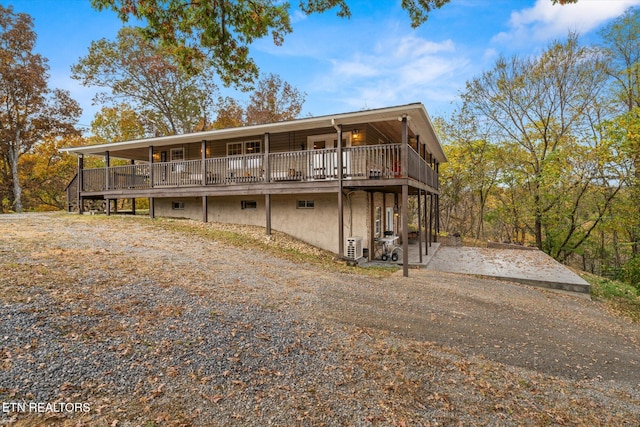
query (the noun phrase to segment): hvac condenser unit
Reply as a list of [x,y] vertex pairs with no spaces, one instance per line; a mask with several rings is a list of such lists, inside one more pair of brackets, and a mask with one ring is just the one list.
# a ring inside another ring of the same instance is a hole
[[348,237],[346,240],[346,257],[350,259],[356,260],[363,257],[363,248],[362,243],[363,237]]

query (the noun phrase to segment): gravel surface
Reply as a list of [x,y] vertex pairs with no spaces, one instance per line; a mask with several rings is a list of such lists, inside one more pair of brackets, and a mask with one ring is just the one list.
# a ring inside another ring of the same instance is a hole
[[[610,314],[597,301],[501,282],[437,272],[412,270],[408,279],[398,274],[376,277],[306,262],[297,262],[250,247],[234,247],[200,233],[203,227],[230,229],[226,226],[183,221],[178,231],[172,222],[137,218],[48,214],[0,215],[0,425],[103,425],[113,426],[198,425],[625,425],[640,425],[640,326]],[[300,245],[277,235],[272,244]],[[43,407],[18,408],[20,402]]]

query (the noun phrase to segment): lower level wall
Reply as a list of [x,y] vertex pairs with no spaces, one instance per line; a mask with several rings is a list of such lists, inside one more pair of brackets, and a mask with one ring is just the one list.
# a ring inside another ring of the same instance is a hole
[[[338,232],[338,201],[337,194],[315,194],[271,195],[271,220],[272,228],[290,235],[318,247],[335,253],[339,253]],[[257,196],[208,197],[208,221],[262,226],[266,225],[265,195]],[[356,236],[363,237],[363,247],[368,248],[371,212],[369,212],[368,193],[357,191],[343,196],[344,237]],[[202,198],[188,198],[154,199],[155,215],[160,216],[186,218],[202,221]]]
[[198,220],[202,220],[202,199],[199,197],[190,197],[188,198],[154,198],[154,215],[162,217],[182,218]]

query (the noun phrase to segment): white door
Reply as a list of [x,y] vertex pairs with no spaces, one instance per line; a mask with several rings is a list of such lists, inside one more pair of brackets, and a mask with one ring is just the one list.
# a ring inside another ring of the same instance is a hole
[[[326,134],[322,135],[315,135],[307,137],[307,149],[311,151],[314,150],[324,150],[318,153],[313,153],[311,156],[310,168],[312,177],[317,179],[324,178],[333,178],[337,177],[337,152],[332,150],[337,147],[337,134]],[[343,135],[343,147],[351,147],[351,132],[345,132]],[[343,153],[343,170],[348,168],[349,161],[347,153]]]

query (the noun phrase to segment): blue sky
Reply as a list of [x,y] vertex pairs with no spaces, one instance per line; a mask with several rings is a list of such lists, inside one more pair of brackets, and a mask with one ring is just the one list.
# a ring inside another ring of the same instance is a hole
[[[534,55],[545,49],[553,40],[564,39],[569,31],[578,31],[584,44],[598,42],[598,30],[627,9],[640,4],[640,0],[580,0],[575,5],[553,6],[550,0],[455,0],[432,13],[427,22],[417,29],[411,29],[407,13],[401,9],[399,0],[350,0],[352,19],[340,19],[332,12],[306,16],[292,9],[293,33],[288,35],[283,46],[274,46],[270,39],[261,40],[254,44],[252,53],[262,73],[275,73],[307,94],[302,115],[320,115],[388,106],[422,101],[432,116],[446,116],[452,111],[465,82],[491,68],[499,55]],[[0,0],[3,6],[13,5],[15,12],[25,12],[33,17],[38,40],[36,51],[50,60],[50,86],[69,90],[85,111],[79,123],[88,127],[98,107],[91,104],[97,88],[85,88],[70,78],[70,66],[86,54],[91,41],[102,38],[113,39],[122,24],[113,12],[92,10],[89,0]],[[247,95],[224,89],[223,94],[241,98]]]

